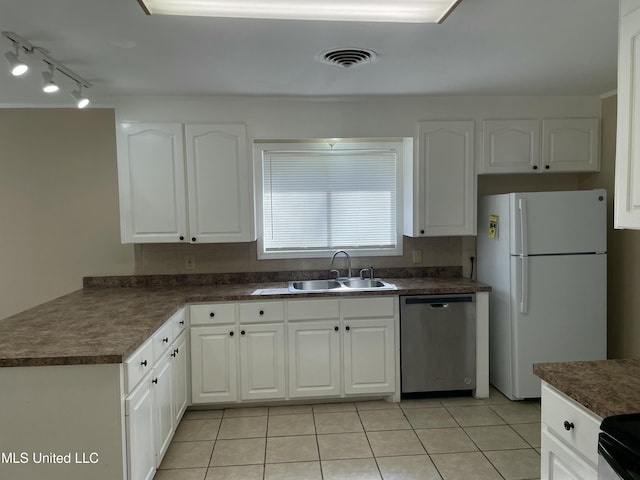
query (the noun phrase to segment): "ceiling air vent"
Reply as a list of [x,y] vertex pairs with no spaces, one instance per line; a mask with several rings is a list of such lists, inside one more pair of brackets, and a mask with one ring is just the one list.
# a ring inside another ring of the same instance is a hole
[[345,68],[348,68],[359,65],[374,62],[377,56],[375,52],[370,50],[358,48],[341,48],[323,52],[318,55],[319,59],[325,63]]

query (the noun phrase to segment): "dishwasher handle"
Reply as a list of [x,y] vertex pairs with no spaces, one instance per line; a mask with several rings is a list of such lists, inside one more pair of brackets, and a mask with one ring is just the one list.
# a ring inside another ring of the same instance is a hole
[[442,308],[448,308],[450,303],[472,303],[475,298],[471,295],[465,295],[463,296],[450,297],[430,296],[408,296],[403,299],[404,304],[408,305],[427,304],[433,309]]
[[445,309],[449,307],[449,304],[447,303],[433,303],[429,304],[429,306],[430,309]]

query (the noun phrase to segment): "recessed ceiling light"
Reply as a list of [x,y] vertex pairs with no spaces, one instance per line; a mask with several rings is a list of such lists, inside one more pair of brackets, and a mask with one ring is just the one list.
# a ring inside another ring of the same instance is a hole
[[190,1],[178,0],[138,0],[147,14],[224,17],[272,19],[341,21],[425,23],[441,23],[462,0],[295,0],[194,0]]

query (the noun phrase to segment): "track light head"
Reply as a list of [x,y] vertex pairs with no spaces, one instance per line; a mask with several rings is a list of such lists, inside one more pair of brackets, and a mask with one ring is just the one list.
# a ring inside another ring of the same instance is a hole
[[53,67],[50,67],[50,71],[42,72],[43,82],[42,90],[46,93],[55,93],[59,91],[59,87],[53,79]]
[[13,76],[20,76],[26,73],[29,69],[28,65],[19,59],[18,54],[19,45],[16,44],[16,52],[6,52],[5,57],[10,67],[10,71]]
[[88,106],[90,102],[88,98],[81,93],[81,87],[79,84],[78,89],[79,90],[74,90],[71,92],[71,96],[74,100],[76,103],[77,108],[82,109]]

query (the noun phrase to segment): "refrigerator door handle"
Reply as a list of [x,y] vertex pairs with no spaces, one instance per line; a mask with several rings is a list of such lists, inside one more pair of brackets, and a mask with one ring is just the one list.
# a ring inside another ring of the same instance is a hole
[[518,198],[518,207],[520,211],[520,224],[521,250],[520,254],[524,256],[528,255],[528,249],[527,240],[528,236],[527,231],[527,219],[526,200],[522,198]]
[[528,313],[528,264],[529,260],[528,257],[519,257],[521,262],[521,283],[520,306],[520,313]]

